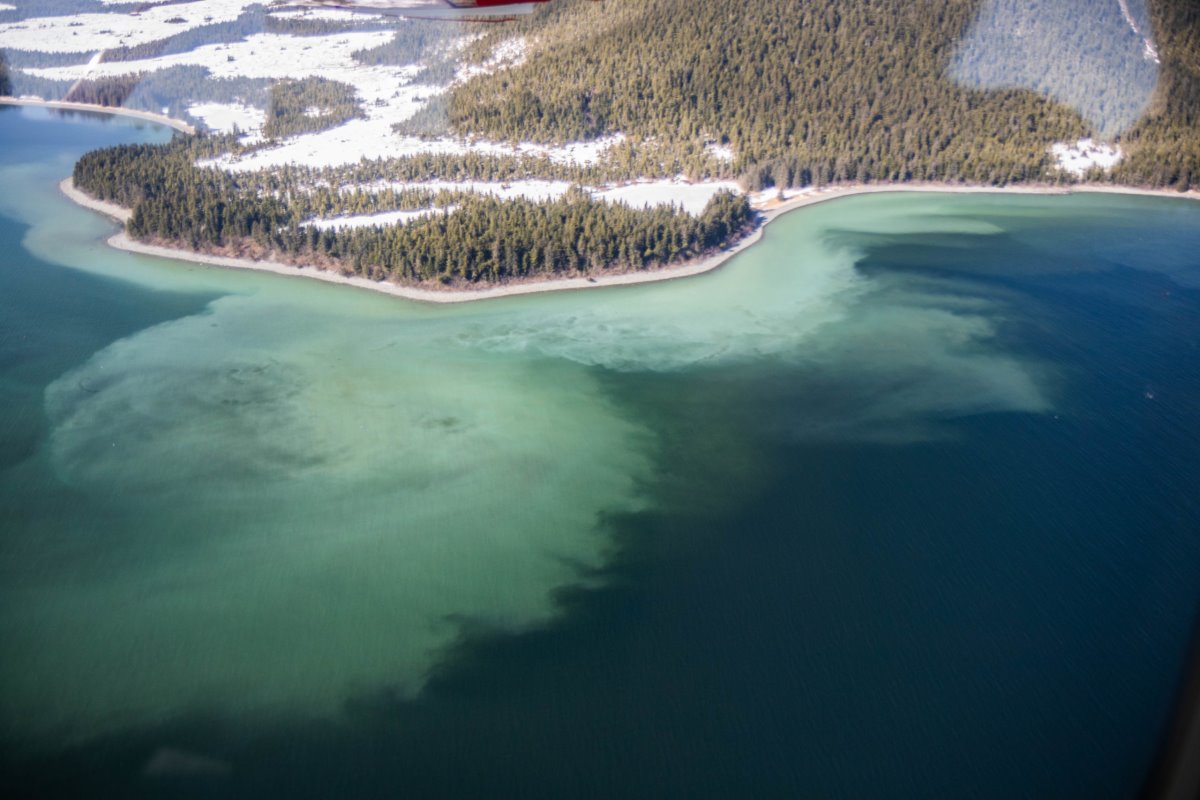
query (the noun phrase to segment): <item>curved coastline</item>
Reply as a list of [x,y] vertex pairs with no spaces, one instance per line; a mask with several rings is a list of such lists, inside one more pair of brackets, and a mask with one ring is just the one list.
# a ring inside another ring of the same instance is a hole
[[45,100],[40,98],[0,96],[0,105],[17,106],[31,106],[62,110],[122,116],[159,124],[187,134],[196,134],[195,127],[184,121],[163,115],[140,110],[65,101]]
[[[1020,185],[1002,187],[916,182],[880,184],[851,184],[803,189],[789,199],[772,199],[753,206],[760,216],[760,224],[753,232],[729,248],[685,264],[653,270],[586,277],[530,280],[480,288],[422,288],[344,275],[314,267],[213,255],[138,242],[121,232],[110,237],[107,243],[115,249],[223,268],[252,270],[293,277],[301,277],[373,291],[419,302],[442,304],[460,303],[529,294],[642,284],[690,277],[715,270],[761,239],[767,226],[782,215],[804,207],[849,196],[889,192],[990,193],[1061,195],[1076,193],[1112,193],[1200,200],[1200,191],[1183,192],[1097,184],[1078,184],[1066,186]],[[26,97],[0,97],[0,105],[27,105],[126,116],[161,124],[189,134],[196,129],[183,121],[144,111]],[[59,183],[60,191],[77,204],[98,212],[124,225],[132,210],[94,198],[74,186],[71,176]]]
[[[122,230],[106,240],[111,247],[130,252],[230,269],[242,269],[316,280],[368,290],[419,302],[446,304],[469,302],[521,295],[640,284],[685,278],[713,271],[761,240],[768,225],[787,213],[809,206],[855,195],[905,192],[928,193],[1063,195],[1078,193],[1109,193],[1200,200],[1200,191],[1183,192],[1090,184],[1065,187],[1037,186],[998,187],[913,183],[897,184],[842,185],[812,190],[784,201],[772,201],[756,206],[762,222],[754,231],[731,247],[702,259],[677,266],[650,271],[583,277],[527,281],[477,289],[438,289],[415,287],[345,275],[317,268],[200,253],[134,241]],[[59,184],[61,191],[74,202],[124,224],[132,211],[126,208],[95,199],[75,187],[69,176]]]

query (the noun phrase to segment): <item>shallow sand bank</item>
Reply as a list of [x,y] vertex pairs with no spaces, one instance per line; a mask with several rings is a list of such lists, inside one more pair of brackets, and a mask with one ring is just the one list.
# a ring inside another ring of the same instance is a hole
[[59,187],[63,194],[76,203],[86,208],[99,212],[124,225],[132,214],[131,210],[117,204],[99,200],[76,188],[71,177],[67,177],[59,183]]
[[[270,261],[218,256],[138,242],[121,232],[109,238],[109,246],[126,251],[226,268],[254,270],[287,276],[307,278],[379,292],[415,301],[442,304],[467,302],[527,294],[640,284],[689,277],[714,270],[761,239],[767,226],[782,215],[803,207],[854,195],[905,192],[962,193],[997,193],[1051,195],[1097,192],[1155,196],[1200,200],[1200,193],[1118,187],[1105,185],[981,187],[946,184],[911,183],[839,186],[806,191],[803,195],[782,201],[769,201],[757,207],[762,222],[753,232],[731,247],[699,260],[663,269],[585,277],[534,280],[476,289],[415,287],[345,275],[313,267],[305,267]],[[68,177],[59,185],[64,194],[79,204],[124,223],[132,212],[117,205],[96,200],[74,187],[72,179]]]

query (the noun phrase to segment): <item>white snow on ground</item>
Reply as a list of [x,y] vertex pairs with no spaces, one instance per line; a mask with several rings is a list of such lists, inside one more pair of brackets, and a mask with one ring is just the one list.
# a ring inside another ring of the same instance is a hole
[[262,110],[241,104],[201,103],[192,105],[187,109],[188,114],[200,120],[210,129],[224,133],[229,133],[236,129],[247,135],[243,137],[243,141],[249,142],[261,140],[261,130],[266,120],[266,115]]
[[234,20],[249,6],[262,0],[199,0],[192,2],[153,7],[139,13],[90,13],[62,16],[32,18],[0,25],[0,47],[49,52],[89,52],[139,44],[165,38],[192,28],[214,23]]
[[[256,0],[208,0],[151,8],[139,14],[90,14],[34,20],[0,27],[0,46],[14,37],[25,47],[63,51],[64,31],[77,32],[84,42],[70,42],[71,49],[97,51],[89,64],[29,69],[28,74],[63,81],[144,73],[180,66],[204,67],[214,78],[231,77],[274,79],[317,76],[354,86],[367,116],[326,131],[296,136],[241,156],[226,156],[201,164],[239,172],[295,164],[317,167],[351,164],[359,161],[428,153],[442,154],[529,155],[565,164],[590,165],[600,162],[607,150],[625,140],[621,133],[594,141],[551,146],[443,138],[434,140],[397,136],[391,126],[411,116],[443,89],[412,83],[421,66],[363,66],[351,58],[354,52],[383,45],[394,36],[390,31],[357,31],[310,37],[258,32],[239,42],[204,45],[189,52],[133,61],[99,63],[99,54],[107,47],[161,38],[164,25],[173,33],[199,24],[232,19]],[[718,190],[739,188],[731,183],[690,184],[677,179],[590,190],[595,197],[639,207],[671,203],[697,214]],[[214,130],[231,131],[235,126],[257,142],[266,116],[262,111],[239,103],[194,103],[187,112]],[[555,199],[569,188],[561,181],[530,180],[507,183],[435,183],[413,184],[432,189],[468,190],[504,198]],[[524,38],[514,38],[499,45],[482,70],[494,70],[523,61],[528,47]],[[733,158],[730,148],[713,148],[714,156]],[[374,215],[360,224],[382,224],[387,216]],[[187,23],[166,23],[174,15],[187,19]],[[315,17],[319,12],[307,11],[295,16]]]
[[691,184],[678,180],[666,181],[640,182],[621,187],[592,191],[595,197],[611,202],[623,203],[634,208],[646,208],[658,205],[677,205],[690,214],[697,215],[701,212],[714,195],[723,190],[741,193],[738,184],[731,182],[707,182]]
[[317,228],[322,230],[344,228],[343,229],[376,226],[387,226],[397,224],[404,224],[413,220],[429,216],[436,213],[453,211],[455,207],[451,206],[444,209],[425,209],[405,211],[397,211],[368,215],[348,216],[325,219],[316,219],[308,221],[305,225]]
[[16,6],[6,3],[0,3],[0,11],[16,10]]
[[[388,42],[394,35],[390,31],[350,32],[318,37],[304,37],[265,33],[254,34],[239,42],[205,45],[188,52],[141,60],[108,62],[98,65],[92,73],[100,77],[152,72],[178,66],[192,65],[206,67],[214,77],[283,78],[319,75],[337,80],[336,74],[355,74],[364,78],[380,80],[379,68],[364,67],[353,60],[351,54],[357,50],[375,47]],[[27,69],[28,74],[55,80],[73,80],[81,76],[84,65]],[[121,15],[106,15],[107,19],[122,19]],[[406,68],[386,68],[392,73],[410,67]]]
[[748,194],[752,206],[759,208],[767,205],[773,201],[779,200],[786,201],[816,192],[818,187],[812,186],[782,189],[774,187]]
[[466,142],[455,139],[424,140],[414,137],[398,137],[390,126],[413,115],[440,88],[412,84],[412,78],[420,71],[420,67],[365,67],[352,59],[352,52],[377,46],[392,39],[389,31],[343,33],[317,37],[300,37],[277,34],[256,34],[239,43],[206,45],[189,52],[152,59],[26,70],[32,75],[59,80],[74,80],[86,74],[97,77],[155,71],[181,65],[205,66],[214,77],[284,78],[316,75],[355,86],[369,118],[354,120],[328,131],[298,136],[284,141],[279,147],[261,150],[241,158],[224,158],[210,164],[234,170],[252,170],[291,163],[319,166],[350,164],[365,158],[384,158],[423,153],[461,153],[469,151],[497,155],[521,153],[547,157],[559,163],[592,164],[599,160],[603,152],[624,138],[618,135],[590,142],[551,147],[528,144],[511,145],[487,142]]
[[719,145],[714,143],[705,146],[705,150],[713,157],[724,162],[733,162],[735,159],[735,154],[731,145]]
[[1143,45],[1143,58],[1157,64],[1161,64],[1156,47],[1150,37],[1143,33],[1137,23],[1126,0],[1118,0],[1119,5],[1125,20],[1134,33],[1142,39]]
[[269,16],[281,19],[294,20],[314,20],[344,22],[353,22],[362,21],[363,17],[361,13],[342,9],[330,8],[326,9],[306,8],[270,12]]
[[603,152],[620,139],[614,137],[594,142],[552,147],[529,144],[510,145],[484,141],[467,141],[450,138],[428,140],[415,137],[399,137],[391,129],[392,123],[412,115],[422,103],[414,98],[437,91],[428,87],[399,87],[398,91],[411,102],[411,109],[404,113],[378,117],[368,103],[369,120],[354,120],[332,130],[291,138],[278,147],[257,151],[241,157],[226,157],[208,164],[235,171],[248,171],[294,163],[317,167],[351,164],[363,158],[372,159],[402,157],[424,153],[445,154],[460,154],[470,152],[495,156],[522,154],[546,157],[558,163],[587,165],[598,162]]
[[1108,170],[1119,162],[1123,155],[1120,149],[1116,146],[1095,142],[1088,137],[1073,144],[1065,143],[1057,143],[1051,146],[1050,151],[1057,161],[1059,168],[1080,177],[1093,167],[1099,167]]
[[480,64],[468,64],[459,69],[455,81],[460,83],[479,75],[489,74],[499,69],[516,66],[524,62],[527,51],[527,43],[524,37],[517,37],[503,42],[496,47],[489,59]]
[[[505,200],[523,198],[536,201],[553,200],[563,195],[570,187],[569,183],[562,181],[540,180],[523,180],[500,183],[477,181],[467,182],[434,181],[409,183],[389,182],[382,182],[365,185],[361,187],[365,192],[376,193],[389,189],[398,191],[408,189],[416,190],[469,192],[493,196]],[[350,186],[343,189],[350,191],[360,187]]]

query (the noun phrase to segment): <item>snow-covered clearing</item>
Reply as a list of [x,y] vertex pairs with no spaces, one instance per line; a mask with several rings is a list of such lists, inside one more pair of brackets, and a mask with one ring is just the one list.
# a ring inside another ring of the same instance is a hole
[[527,43],[524,37],[517,37],[503,42],[496,47],[489,59],[480,64],[468,64],[459,69],[456,78],[456,82],[464,82],[478,75],[490,74],[500,69],[517,66],[524,62],[528,48]]
[[288,20],[304,20],[346,22],[361,22],[363,18],[361,13],[344,9],[328,8],[305,8],[274,11],[270,12],[271,17]]
[[[310,75],[318,75],[335,80],[352,75],[364,83],[372,98],[380,93],[380,83],[414,71],[410,68],[364,67],[352,59],[352,52],[378,46],[389,41],[393,34],[387,31],[369,32],[351,32],[315,37],[303,37],[269,33],[254,34],[239,42],[204,45],[191,51],[148,59],[102,63],[92,70],[94,77],[103,77],[153,72],[179,66],[195,65],[207,68],[213,77],[278,78],[300,78]],[[75,80],[87,69],[84,65],[26,69],[29,74],[55,80]],[[110,19],[121,19],[121,15],[106,15]],[[364,88],[356,84],[362,93]]]
[[713,143],[706,145],[705,150],[714,158],[720,161],[730,163],[735,160],[735,153],[731,145],[721,145]]
[[315,219],[303,224],[322,230],[333,229],[345,229],[376,226],[388,226],[398,224],[404,224],[437,213],[453,211],[455,207],[451,206],[444,209],[426,209],[403,211],[397,211],[368,215],[348,216],[325,219]]
[[678,179],[670,181],[646,181],[610,189],[594,190],[593,196],[611,202],[622,203],[634,208],[647,208],[659,205],[677,205],[690,214],[699,215],[713,196],[722,191],[741,192],[739,185],[732,182],[712,182],[688,183]]
[[247,7],[261,2],[261,0],[196,0],[198,1],[151,7],[139,13],[89,13],[61,16],[32,18],[0,25],[0,47],[24,50],[66,53],[95,51],[134,45],[166,38],[192,28],[237,19]]
[[785,202],[817,192],[817,187],[811,186],[782,189],[774,187],[748,194],[751,204],[756,208],[763,208],[777,201]]
[[489,182],[477,181],[467,182],[433,181],[408,183],[390,182],[382,182],[370,184],[360,187],[343,187],[347,191],[352,191],[358,188],[370,193],[378,193],[389,189],[397,191],[409,189],[413,190],[467,192],[492,196],[505,200],[521,198],[537,201],[553,200],[562,196],[570,187],[569,183],[562,181],[538,180],[522,180],[507,182]]
[[1109,170],[1121,160],[1123,154],[1119,147],[1095,142],[1088,137],[1073,144],[1067,143],[1057,143],[1051,146],[1050,150],[1061,169],[1081,178],[1090,168],[1097,167]]
[[400,137],[391,130],[393,124],[410,117],[441,88],[411,83],[420,67],[366,67],[351,58],[355,51],[376,47],[392,39],[389,31],[343,33],[316,37],[299,37],[280,34],[255,34],[238,43],[207,45],[189,52],[142,60],[27,70],[32,75],[57,80],[75,80],[86,75],[92,78],[148,72],[186,65],[206,67],[214,77],[293,78],[313,75],[354,85],[368,116],[327,131],[293,137],[276,146],[238,158],[220,159],[217,165],[234,170],[254,170],[292,163],[318,166],[353,164],[363,158],[376,159],[424,153],[458,154],[468,152],[496,155],[526,154],[546,157],[558,163],[595,164],[606,150],[623,139],[619,135],[591,142],[552,147],[529,144],[510,145],[490,142],[466,142],[455,139],[424,140],[416,137]]
[[277,147],[256,151],[241,157],[224,157],[209,164],[234,171],[248,171],[290,164],[300,164],[317,167],[353,164],[363,158],[378,159],[401,157],[426,153],[439,154],[527,155],[546,157],[557,163],[587,165],[597,163],[605,150],[620,140],[616,137],[586,143],[578,143],[561,146],[546,146],[523,143],[515,146],[487,141],[468,141],[452,138],[426,139],[398,136],[391,129],[392,123],[411,116],[423,103],[418,97],[438,91],[429,87],[399,87],[411,104],[411,109],[404,113],[378,116],[368,103],[369,120],[354,120],[328,131],[298,136],[287,140]]
[[261,137],[261,130],[266,120],[265,112],[257,108],[240,104],[202,103],[191,105],[187,111],[189,115],[203,122],[206,127],[217,132],[230,133],[236,129],[246,135],[242,140],[247,143],[260,141]]

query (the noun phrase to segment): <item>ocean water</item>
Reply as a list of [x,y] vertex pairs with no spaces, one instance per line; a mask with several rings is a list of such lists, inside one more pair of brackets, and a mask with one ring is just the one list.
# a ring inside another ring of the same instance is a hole
[[57,196],[55,185],[82,151],[113,142],[161,139],[162,131],[122,121],[0,110],[0,664],[0,770],[22,796],[390,797],[445,796],[1134,797],[1151,763],[1175,696],[1200,592],[1200,205],[1180,200],[1112,196],[888,195],[842,199],[784,217],[758,245],[716,273],[676,282],[434,308],[340,287],[122,254],[102,244],[111,224]]

